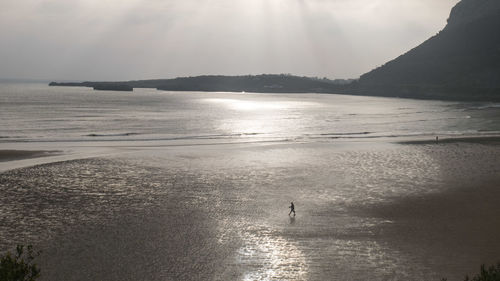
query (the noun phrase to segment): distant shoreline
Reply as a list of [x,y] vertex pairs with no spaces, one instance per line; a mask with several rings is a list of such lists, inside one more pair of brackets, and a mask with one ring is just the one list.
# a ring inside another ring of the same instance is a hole
[[226,92],[280,93],[304,93],[327,94],[336,94],[362,96],[367,96],[429,100],[474,101],[499,102],[500,98],[494,89],[483,89],[470,86],[450,85],[429,85],[422,87],[421,91],[406,91],[398,85],[365,85],[358,79],[338,79],[332,80],[325,78],[298,76],[286,74],[262,74],[260,75],[226,76],[222,75],[208,75],[188,77],[179,77],[171,79],[160,79],[117,81],[56,82],[50,82],[49,86],[89,87],[99,90],[132,91],[135,88],[150,88],[166,91]]
[[302,77],[285,74],[263,74],[261,75],[231,76],[213,75],[209,75],[190,77],[180,77],[172,79],[152,79],[148,80],[114,81],[110,82],[102,81],[70,82],[51,82],[48,86],[76,86],[91,87],[97,90],[105,89],[110,90],[131,90],[134,88],[152,88],[160,90],[175,91],[196,91],[219,92],[245,92],[268,93],[335,93],[341,90],[345,90],[347,85],[356,80],[350,79],[346,80],[340,79],[332,80],[325,78],[320,78]]
[[459,136],[455,137],[451,136],[444,136],[442,137],[438,136],[439,138],[438,140],[434,139],[428,139],[430,138],[425,139],[411,140],[399,141],[395,143],[402,144],[418,145],[433,144],[440,144],[461,143],[459,142],[466,143],[470,143],[493,144],[500,144],[500,135],[489,135],[487,136]]

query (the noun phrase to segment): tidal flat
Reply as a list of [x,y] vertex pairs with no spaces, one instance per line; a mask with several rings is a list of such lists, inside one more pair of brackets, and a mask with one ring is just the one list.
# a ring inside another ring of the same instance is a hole
[[[2,251],[18,243],[31,243],[43,251],[39,259],[43,280],[363,280],[440,280],[443,276],[455,281],[475,272],[481,263],[495,263],[499,260],[500,206],[494,201],[500,194],[500,175],[498,142],[479,143],[459,142],[408,144],[377,142],[362,142],[345,144],[319,143],[242,144],[178,147],[158,147],[138,148],[110,156],[57,162],[11,170],[0,174],[1,209],[0,238]],[[290,201],[295,203],[297,216],[288,216]]]

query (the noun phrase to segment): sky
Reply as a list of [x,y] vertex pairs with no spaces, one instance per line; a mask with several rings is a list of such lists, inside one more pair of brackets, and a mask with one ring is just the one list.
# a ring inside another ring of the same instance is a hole
[[121,80],[177,77],[210,74],[233,75],[280,73],[336,79],[355,78],[415,47],[444,28],[451,9],[460,0],[0,0],[0,78],[62,80]]

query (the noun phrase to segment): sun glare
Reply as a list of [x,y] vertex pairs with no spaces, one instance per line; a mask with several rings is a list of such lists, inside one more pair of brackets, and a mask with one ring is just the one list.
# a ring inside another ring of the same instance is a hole
[[316,103],[297,101],[278,101],[274,100],[270,101],[262,100],[257,101],[257,100],[230,99],[222,98],[212,98],[210,99],[204,99],[205,102],[221,104],[226,107],[238,111],[248,111],[271,110],[277,110],[290,109],[300,107],[304,107],[317,106]]
[[253,111],[260,110],[281,109],[285,109],[291,107],[290,103],[284,102],[280,102],[272,101],[274,102],[258,101],[253,101],[234,99],[206,99],[206,101],[213,103],[217,103],[222,104],[231,109],[239,111]]

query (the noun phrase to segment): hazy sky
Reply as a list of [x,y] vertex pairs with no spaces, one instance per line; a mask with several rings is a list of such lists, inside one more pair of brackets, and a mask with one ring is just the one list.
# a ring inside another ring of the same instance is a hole
[[460,0],[88,0],[0,0],[0,78],[17,78],[95,80],[121,80],[151,78],[162,78],[206,74],[242,74],[283,73],[334,78],[355,78],[414,47],[443,28],[451,8]]

